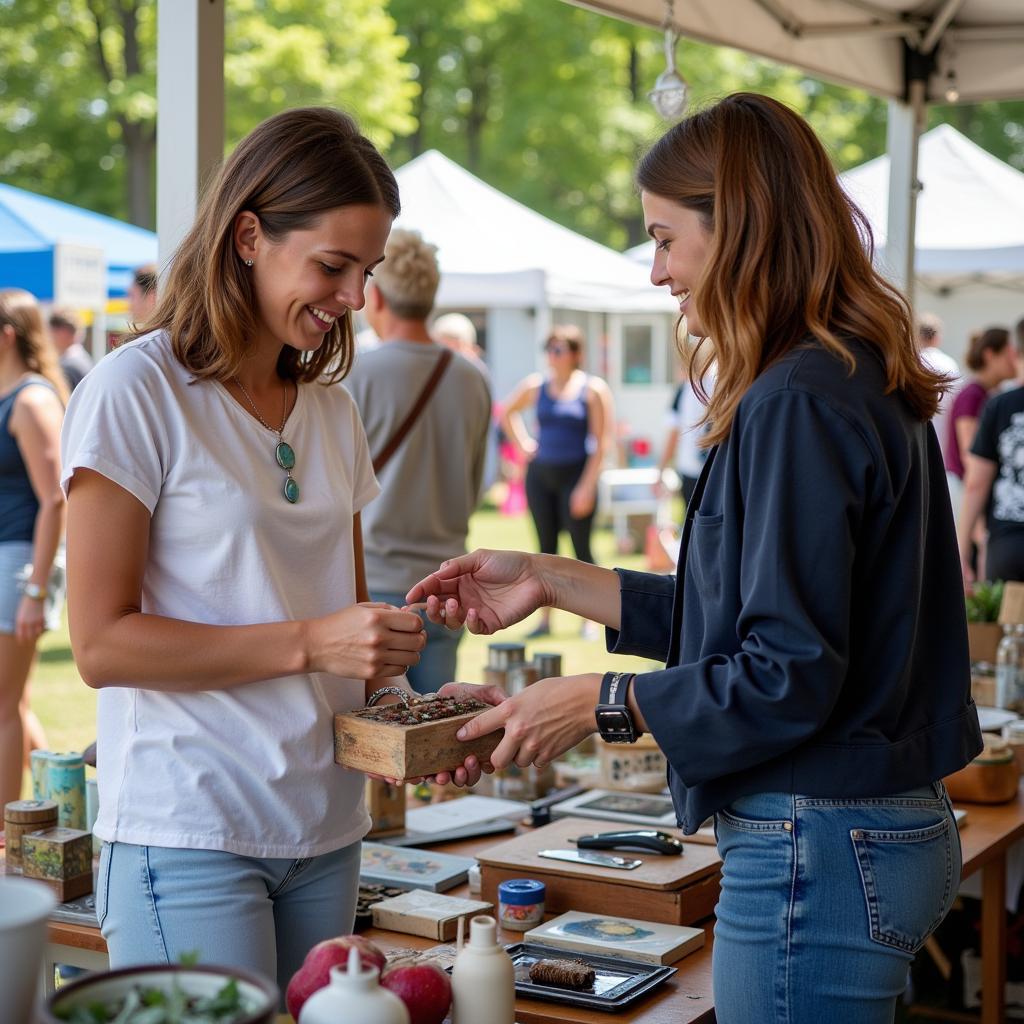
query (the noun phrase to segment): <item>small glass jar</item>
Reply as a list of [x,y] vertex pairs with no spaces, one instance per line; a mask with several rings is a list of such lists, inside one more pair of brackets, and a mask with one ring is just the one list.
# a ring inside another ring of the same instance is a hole
[[532,879],[510,879],[499,884],[498,890],[499,904],[499,922],[502,928],[518,931],[526,931],[539,925],[543,920],[546,889],[545,883]]
[[1013,751],[1019,772],[1024,776],[1024,719],[1020,719],[1006,725],[1003,730],[1003,738],[1009,748]]

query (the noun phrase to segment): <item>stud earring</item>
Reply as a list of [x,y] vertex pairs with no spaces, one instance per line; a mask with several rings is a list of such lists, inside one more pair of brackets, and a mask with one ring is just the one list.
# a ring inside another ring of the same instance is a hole
[[250,258],[249,258],[244,261],[247,268],[252,268],[254,264],[254,260]]

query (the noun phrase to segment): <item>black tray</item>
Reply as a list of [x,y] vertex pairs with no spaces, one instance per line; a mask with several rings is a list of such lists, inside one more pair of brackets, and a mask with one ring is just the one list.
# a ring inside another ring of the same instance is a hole
[[[535,943],[523,942],[505,946],[515,966],[516,996],[554,1002],[608,1012],[619,1012],[659,985],[677,971],[675,967],[642,963],[619,958],[557,948]],[[573,990],[534,983],[529,977],[529,967],[539,959],[579,959],[590,965],[597,973],[594,989],[588,991]]]

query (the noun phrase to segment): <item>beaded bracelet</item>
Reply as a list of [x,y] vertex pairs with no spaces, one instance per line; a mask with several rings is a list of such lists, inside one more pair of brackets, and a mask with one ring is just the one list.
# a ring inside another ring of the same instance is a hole
[[366,701],[366,707],[372,707],[378,699],[386,695],[391,694],[399,696],[406,707],[408,707],[410,702],[408,693],[402,688],[395,686],[384,686],[374,691]]

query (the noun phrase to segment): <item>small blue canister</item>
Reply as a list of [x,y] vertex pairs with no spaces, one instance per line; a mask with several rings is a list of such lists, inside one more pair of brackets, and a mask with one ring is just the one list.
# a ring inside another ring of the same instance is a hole
[[86,830],[86,802],[85,768],[81,753],[54,753],[50,755],[48,777],[48,789],[46,798],[57,802],[59,811],[59,827]]
[[543,882],[531,879],[511,879],[500,883],[498,888],[499,906],[499,922],[502,928],[518,931],[526,931],[539,925],[543,918],[546,887]]

